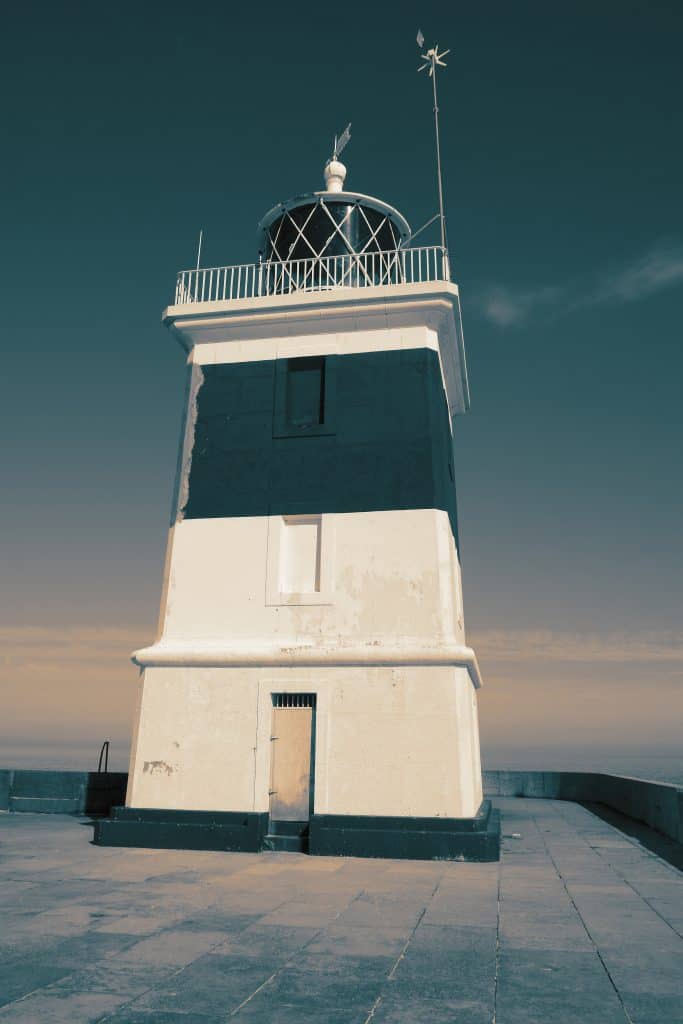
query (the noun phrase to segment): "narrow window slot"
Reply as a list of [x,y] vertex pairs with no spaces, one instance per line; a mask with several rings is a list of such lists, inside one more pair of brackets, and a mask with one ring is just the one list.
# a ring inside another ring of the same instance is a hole
[[280,547],[279,592],[285,594],[312,594],[320,592],[321,542],[321,515],[311,516],[283,516],[282,521],[282,530]]

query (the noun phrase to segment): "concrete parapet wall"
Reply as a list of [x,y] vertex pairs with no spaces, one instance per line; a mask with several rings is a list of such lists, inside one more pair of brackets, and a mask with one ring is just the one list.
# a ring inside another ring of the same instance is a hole
[[683,844],[683,789],[674,785],[602,773],[487,770],[482,773],[485,796],[512,796],[600,803],[644,824],[678,842]]
[[111,807],[124,801],[127,773],[0,769],[0,810],[20,812],[73,814],[108,814]]
[[[485,797],[510,796],[600,803],[644,824],[683,845],[683,788],[668,784],[603,773],[501,770],[485,770],[483,776]],[[127,775],[123,773],[107,773],[0,769],[0,810],[29,811],[43,813],[108,814],[111,807],[124,803]]]
[[598,795],[595,800],[613,808],[630,817],[643,822],[657,831],[683,844],[683,788],[672,785],[625,777],[602,774],[595,776]]

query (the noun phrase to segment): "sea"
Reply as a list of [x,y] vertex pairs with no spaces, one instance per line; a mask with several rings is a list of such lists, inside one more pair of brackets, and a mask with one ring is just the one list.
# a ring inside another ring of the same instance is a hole
[[[482,764],[484,769],[598,771],[683,786],[683,748],[659,747],[613,748],[554,746],[535,747],[509,746],[503,747],[483,744],[482,749]],[[0,741],[0,768],[20,768],[92,771],[98,768],[99,746],[74,744],[64,745],[28,743],[14,740]],[[128,741],[113,739],[110,746],[108,768],[112,771],[127,771],[129,756]]]
[[683,786],[683,743],[680,748],[630,748],[617,749],[548,747],[536,748],[491,748],[482,750],[483,769],[549,770],[560,771],[596,771]]

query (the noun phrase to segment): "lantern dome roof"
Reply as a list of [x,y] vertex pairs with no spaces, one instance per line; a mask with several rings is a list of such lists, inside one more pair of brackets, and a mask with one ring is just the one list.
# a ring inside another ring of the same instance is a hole
[[268,211],[259,224],[259,255],[261,260],[268,262],[286,262],[328,257],[395,251],[405,245],[410,236],[410,226],[403,216],[393,207],[381,200],[359,193],[344,190],[346,168],[338,159],[332,158],[325,166],[326,190],[304,193],[278,204]]

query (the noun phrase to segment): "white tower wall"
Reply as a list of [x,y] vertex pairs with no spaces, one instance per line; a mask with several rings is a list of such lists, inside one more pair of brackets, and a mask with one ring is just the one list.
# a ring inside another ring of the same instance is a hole
[[386,666],[310,667],[295,669],[188,667],[152,667],[145,671],[144,690],[127,804],[137,807],[264,812],[268,807],[273,692],[313,692],[317,694],[315,768],[315,814],[462,818],[475,815],[481,803],[476,695],[466,668],[443,666]]
[[[268,811],[273,693],[315,693],[314,814],[460,818],[475,816],[482,800],[476,697],[480,679],[475,656],[465,642],[459,556],[449,496],[422,507],[345,508],[321,508],[305,496],[282,511],[271,493],[256,514],[198,515],[192,514],[192,463],[207,447],[199,433],[206,375],[235,365],[280,364],[285,360],[314,356],[345,358],[371,353],[391,353],[394,368],[424,349],[438,358],[438,378],[430,393],[418,394],[422,378],[415,374],[415,401],[424,401],[431,430],[438,434],[435,407],[443,402],[447,425],[467,405],[467,384],[456,286],[440,284],[366,288],[362,295],[302,294],[202,305],[196,312],[186,305],[167,309],[166,321],[187,349],[191,379],[173,522],[169,535],[159,633],[156,644],[135,654],[144,671],[126,803],[129,807],[258,812]],[[359,423],[357,439],[351,417],[344,435],[363,465],[366,423]],[[253,464],[241,453],[244,470],[258,482],[260,454],[253,450]],[[397,423],[410,411],[398,394],[394,413]],[[410,442],[402,456],[408,481],[413,470]],[[312,439],[298,439],[304,470]],[[434,453],[434,492],[440,494],[436,462],[450,457]],[[230,407],[215,413],[230,418]],[[260,414],[254,407],[254,431]]]

